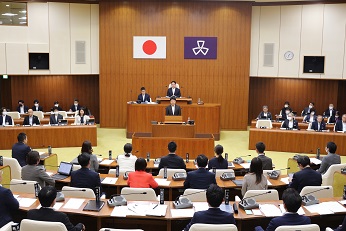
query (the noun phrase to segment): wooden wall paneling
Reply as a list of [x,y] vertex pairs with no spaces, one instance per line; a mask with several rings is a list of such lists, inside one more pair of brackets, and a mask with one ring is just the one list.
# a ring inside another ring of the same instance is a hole
[[9,79],[4,79],[0,78],[0,82],[1,98],[1,107],[11,108],[12,99],[11,90],[11,80]]
[[[165,96],[167,89],[166,85],[172,80],[176,80],[180,84],[183,96],[192,96],[195,103],[200,97],[204,102],[213,103],[222,103],[220,126],[225,129],[246,129],[247,122],[245,117],[237,113],[231,116],[233,108],[237,108],[247,114],[249,75],[251,13],[251,3],[211,2],[155,2],[142,1],[138,2],[100,2],[100,9],[100,115],[102,127],[126,127],[126,102],[137,98],[141,86],[145,86],[152,99],[158,96]],[[218,36],[218,60],[184,60],[184,36]],[[163,60],[153,60],[133,59],[133,36],[167,36],[167,58]]]
[[97,75],[89,75],[85,76],[81,75],[73,75],[69,76],[59,75],[51,75],[49,76],[10,76],[11,84],[11,106],[12,110],[16,110],[18,100],[23,99],[26,105],[31,108],[33,105],[33,100],[38,99],[45,112],[49,111],[53,106],[54,101],[58,100],[60,105],[63,109],[68,111],[73,102],[74,98],[78,98],[82,106],[87,106],[98,122],[99,120],[99,81]]
[[346,105],[345,101],[346,97],[346,81],[338,81],[338,102],[336,106],[334,103],[334,107],[338,109],[338,111],[342,114],[346,113]]

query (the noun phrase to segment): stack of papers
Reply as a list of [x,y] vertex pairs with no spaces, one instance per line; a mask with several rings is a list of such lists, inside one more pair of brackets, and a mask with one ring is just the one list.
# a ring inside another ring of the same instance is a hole
[[281,210],[276,206],[272,204],[260,204],[260,209],[263,214],[267,217],[274,217],[281,216],[282,214]]
[[169,206],[165,205],[157,205],[156,207],[156,205],[151,209],[146,212],[147,217],[148,216],[162,216],[162,217],[166,216],[167,207]]
[[106,159],[101,162],[100,163],[100,164],[105,165],[111,165],[109,164],[113,163],[114,160],[110,160]]
[[310,156],[310,162],[316,165],[322,164],[321,163],[322,161],[316,158],[311,158]]
[[101,183],[104,184],[116,184],[116,183],[118,179],[119,178],[109,177],[105,177],[107,178],[103,179]]
[[272,184],[267,178],[267,184],[268,186],[272,185]]
[[16,199],[18,200],[20,208],[21,207],[29,207],[33,205],[36,201],[38,199],[28,198],[21,198],[17,197]]
[[70,198],[66,204],[65,204],[63,208],[66,209],[79,209],[82,205],[84,203],[85,199],[77,199],[71,198],[71,200]]
[[288,184],[289,184],[289,177],[284,177],[286,178],[282,178],[280,179],[283,183]]
[[244,163],[240,164],[244,169],[249,169],[250,167],[250,163]]
[[194,213],[195,212],[193,208],[191,209],[171,209],[171,212],[172,218],[185,217],[193,217]]
[[169,186],[171,182],[172,181],[168,181],[167,179],[158,178],[155,178],[155,180],[158,184],[160,186]]
[[209,208],[208,203],[206,202],[193,202],[193,204],[195,212],[208,210]]
[[104,159],[102,157],[97,157],[98,162],[100,162]]
[[320,203],[328,209],[335,213],[346,212],[346,208],[342,205],[340,203],[331,201],[332,202],[326,202]]
[[324,205],[323,204],[322,202],[321,204],[317,204],[306,206],[304,207],[311,213],[316,213],[322,215],[331,214],[335,213],[332,211]]
[[117,217],[136,216],[165,216],[166,214],[167,209],[167,205],[161,205],[153,203],[143,202],[145,203],[131,203],[126,206],[118,206],[114,207],[113,212],[112,210],[111,216]]

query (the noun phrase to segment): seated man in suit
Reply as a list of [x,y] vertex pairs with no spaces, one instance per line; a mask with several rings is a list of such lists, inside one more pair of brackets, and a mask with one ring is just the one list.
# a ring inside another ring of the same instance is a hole
[[322,182],[322,177],[320,173],[314,170],[310,167],[310,160],[308,156],[301,156],[297,159],[297,163],[300,169],[300,171],[293,174],[293,176],[292,180],[289,184],[288,187],[296,189],[299,193],[300,193],[302,189],[306,186],[321,186]]
[[202,189],[206,189],[212,184],[216,184],[215,174],[207,170],[206,167],[208,163],[208,159],[205,155],[201,154],[197,156],[197,161],[198,169],[187,173],[187,177],[185,180],[184,184],[184,188]]
[[141,87],[141,94],[138,95],[137,101],[144,102],[150,102],[150,95],[146,93],[146,91],[145,87]]
[[315,109],[311,109],[310,114],[306,115],[303,119],[303,122],[307,123],[311,123],[317,121],[317,117],[315,113]]
[[35,99],[33,103],[34,103],[34,106],[32,108],[33,111],[43,111],[43,106],[42,108],[39,104],[39,100]]
[[343,114],[342,117],[342,119],[337,121],[335,125],[335,126],[334,130],[338,132],[346,132],[346,114]]
[[58,108],[58,111],[63,111],[63,109],[59,106],[59,102],[58,101],[54,101],[54,105],[53,108],[56,107]]
[[[272,219],[269,224],[265,231],[275,231],[276,228],[283,225],[304,225],[311,224],[311,221],[309,217],[304,216],[297,213],[298,209],[300,208],[302,203],[302,199],[298,192],[294,189],[289,188],[284,191],[282,198],[284,207],[286,209],[287,213],[286,212],[283,216],[277,217]],[[258,226],[256,228],[255,226],[255,231],[263,231],[263,227]]]
[[37,116],[33,115],[33,111],[34,110],[30,109],[28,111],[28,116],[25,117],[23,123],[23,125],[31,125],[29,126],[35,125],[39,125],[40,123],[40,122]]
[[68,217],[65,213],[59,212],[54,210],[53,207],[54,206],[56,201],[57,191],[54,187],[50,186],[48,186],[41,189],[38,195],[38,198],[42,207],[39,209],[33,209],[29,210],[27,214],[27,218],[33,220],[51,222],[59,222],[63,223],[68,231],[78,231],[85,230],[85,226],[81,223],[79,223],[75,226],[71,223]]
[[304,110],[302,112],[301,116],[305,116],[309,114],[310,114],[311,109],[314,109],[314,102],[310,102],[308,107],[304,108]]
[[170,99],[170,105],[166,107],[166,115],[176,116],[180,116],[181,114],[181,110],[180,106],[176,105],[176,99],[173,95]]
[[84,153],[83,153],[78,156],[78,160],[79,166],[80,164],[82,168],[71,173],[71,187],[85,188],[89,188],[95,191],[96,186],[97,187],[101,187],[101,182],[99,174],[91,170],[90,169],[90,154]]
[[259,114],[257,118],[258,120],[261,119],[265,119],[272,120],[272,116],[270,112],[268,112],[268,106],[264,105],[266,106],[263,106],[263,111],[260,113]]
[[[0,196],[1,200],[0,207],[0,229],[9,222],[12,221],[12,215],[19,210],[19,203],[17,199],[15,198],[14,197],[12,193],[9,189],[5,188],[0,185]],[[0,184],[2,180],[2,175],[3,173],[0,169]]]
[[337,110],[335,109],[333,104],[329,104],[328,110],[327,108],[323,114],[324,117],[329,118],[329,121],[327,122],[331,123],[335,123],[335,118],[336,112]]
[[28,112],[28,107],[24,105],[24,101],[23,100],[19,100],[18,103],[17,111],[21,114],[24,114]]
[[326,129],[326,125],[324,121],[323,122],[323,118],[320,114],[318,117],[317,115],[317,121],[312,122],[311,129],[317,131],[327,130]]
[[295,120],[293,114],[291,113],[289,113],[286,120],[282,123],[281,128],[285,128],[289,130],[292,129],[296,129],[300,130],[299,129],[298,121]]
[[287,100],[284,104],[284,106],[281,110],[279,115],[277,116],[278,120],[283,121],[287,119],[287,115],[291,112],[293,111],[288,101]]
[[325,151],[328,153],[327,156],[323,157],[320,167],[317,171],[323,174],[327,171],[330,166],[334,164],[340,164],[341,162],[341,160],[340,155],[335,154],[335,153],[337,149],[337,145],[333,142],[328,142]]
[[209,224],[235,224],[235,220],[233,214],[228,212],[222,211],[219,207],[223,201],[224,197],[224,193],[222,189],[218,186],[215,184],[211,184],[206,191],[206,196],[209,209],[204,211],[195,212],[189,224],[185,227],[184,231],[188,231],[192,225],[196,223]]
[[25,133],[19,133],[17,137],[18,143],[17,143],[12,146],[12,158],[15,158],[22,167],[26,165],[26,158],[31,149],[27,144],[28,139]]
[[54,107],[53,109],[53,113],[54,114],[50,115],[50,125],[58,125],[60,120],[64,119],[63,118],[63,116],[59,114],[59,111],[57,107]]
[[12,122],[12,117],[7,115],[7,109],[4,107],[1,108],[2,115],[0,117],[0,125],[4,126],[7,125],[13,125]]
[[174,96],[177,97],[181,97],[180,89],[176,87],[176,81],[172,81],[171,84],[171,89],[170,87],[167,91],[167,96],[170,97]]
[[273,168],[272,159],[266,156],[265,155],[264,150],[265,152],[265,144],[263,142],[259,142],[257,143],[256,144],[256,151],[258,155],[258,157],[262,162],[263,171],[264,170],[273,170]]
[[339,225],[339,227],[333,230],[336,231],[346,231],[346,215],[341,225]]
[[79,104],[79,100],[78,99],[74,99],[74,104],[71,106],[69,111],[71,112],[75,112],[79,110],[80,110],[81,106]]
[[176,148],[177,150],[177,144],[173,141],[168,144],[168,146],[169,154],[166,156],[161,158],[158,168],[160,169],[166,167],[172,169],[186,169],[186,165],[183,159],[179,156],[175,154]]

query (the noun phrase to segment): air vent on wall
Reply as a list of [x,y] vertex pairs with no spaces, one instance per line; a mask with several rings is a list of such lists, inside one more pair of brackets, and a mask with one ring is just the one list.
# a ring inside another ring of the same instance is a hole
[[268,67],[273,67],[274,65],[274,43],[264,43],[264,57],[263,66]]
[[86,58],[85,43],[87,42],[83,41],[75,41],[76,54],[75,55],[76,59],[75,57],[75,63],[78,64],[85,64],[86,62]]

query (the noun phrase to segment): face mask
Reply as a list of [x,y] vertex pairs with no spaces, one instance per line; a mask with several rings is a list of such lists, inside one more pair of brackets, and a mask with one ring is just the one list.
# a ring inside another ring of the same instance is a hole
[[78,103],[75,103],[74,106],[78,106]]
[[309,105],[310,110],[313,106]]
[[286,108],[288,108],[288,105],[283,106]]
[[3,111],[2,113],[4,116],[7,115],[7,111]]
[[58,115],[60,113],[58,112],[54,112],[55,115]]
[[316,113],[312,112],[311,111],[311,115],[314,115]]
[[335,118],[339,118],[339,116],[335,116]]
[[58,104],[53,105],[56,107],[57,107],[60,105]]
[[292,119],[292,117],[287,117],[287,118],[290,122]]
[[22,107],[23,105],[24,104],[19,104],[19,107]]
[[35,103],[37,104],[34,104],[35,107],[38,107],[39,104]]
[[329,107],[329,110],[332,110],[333,108],[334,107]]
[[291,111],[286,111],[286,115],[287,114]]

